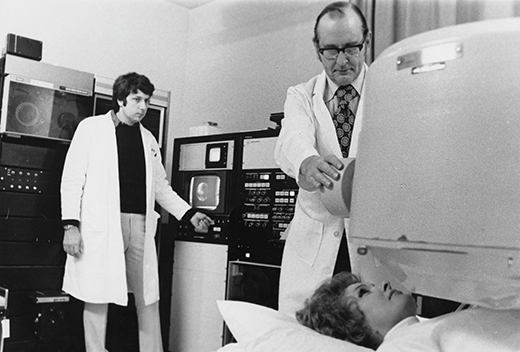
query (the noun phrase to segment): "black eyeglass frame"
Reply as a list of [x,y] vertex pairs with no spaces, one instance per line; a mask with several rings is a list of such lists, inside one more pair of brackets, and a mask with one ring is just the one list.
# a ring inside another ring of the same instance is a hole
[[[356,57],[356,55],[351,55],[344,52],[348,49],[354,48],[358,48],[360,53],[361,52],[365,44],[366,39],[366,35],[364,35],[362,42],[359,44],[353,45],[349,45],[342,48],[333,47],[327,48],[318,48],[318,50],[322,56],[329,60],[337,59],[337,58],[341,52],[342,53],[346,56],[349,57]],[[332,57],[329,58],[324,55],[324,50],[336,50],[337,54]]]

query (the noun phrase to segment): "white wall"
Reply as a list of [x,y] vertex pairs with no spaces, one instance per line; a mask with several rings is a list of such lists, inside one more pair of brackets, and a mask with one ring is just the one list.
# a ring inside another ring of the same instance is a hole
[[[0,23],[0,38],[5,38],[8,32],[43,41],[43,62],[81,70],[113,78],[130,71],[136,71],[147,75],[161,89],[175,91],[183,84],[188,18],[188,10],[161,0],[0,0],[2,19]],[[2,39],[1,46],[5,45],[5,39]]]
[[321,71],[321,66],[314,52],[311,39],[316,16],[329,1],[317,0],[216,0],[208,4],[191,10],[190,17],[185,88],[183,98],[184,103],[182,117],[174,133],[175,137],[188,135],[190,126],[199,125],[206,121],[218,122],[223,132],[263,129],[273,125],[269,121],[270,113],[282,112],[287,87],[305,81]]

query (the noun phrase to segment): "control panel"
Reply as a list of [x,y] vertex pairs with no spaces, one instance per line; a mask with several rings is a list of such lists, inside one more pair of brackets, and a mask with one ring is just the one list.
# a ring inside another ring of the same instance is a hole
[[57,194],[59,191],[60,173],[56,172],[21,168],[18,167],[2,166],[0,168],[0,190],[5,191],[11,191],[32,193],[39,194]]
[[231,258],[235,260],[253,261],[277,265],[281,264],[281,257],[283,250],[284,242],[281,238],[283,233],[287,228],[293,216],[298,192],[298,187],[295,181],[278,169],[247,170],[242,172],[240,185],[241,205],[235,209],[235,213],[231,220],[232,221],[229,241]]
[[214,225],[209,227],[208,232],[204,233],[195,232],[193,227],[183,222],[179,222],[178,229],[177,233],[175,234],[176,240],[194,241],[197,242],[217,243],[227,244],[228,239],[229,227],[229,216],[225,215],[211,215]]
[[296,181],[285,174],[276,163],[274,156],[278,132],[269,130],[206,136],[198,136],[175,139],[175,155],[172,182],[176,191],[193,206],[208,214],[215,222],[206,234],[195,233],[189,224],[179,223],[175,236],[177,240],[229,244],[229,259],[269,264],[280,265],[284,244],[283,233],[289,225],[294,213],[298,191]]
[[241,215],[244,229],[249,229],[251,233],[257,232],[261,240],[276,240],[280,239],[283,232],[288,226],[294,213],[294,210],[298,189],[296,182],[280,171],[275,170],[269,171],[262,170],[254,172],[252,171],[244,172],[243,177],[243,185],[244,203],[243,212]]
[[231,210],[236,202],[236,194],[233,190],[234,184],[234,168],[236,137],[228,137],[226,138],[213,138],[207,139],[203,137],[182,138],[175,141],[175,153],[177,157],[174,161],[173,178],[173,185],[178,194],[183,198],[194,208],[207,214],[213,219],[214,223],[206,233],[196,232],[190,224],[183,221],[178,223],[178,228],[175,234],[176,240],[203,242],[221,244],[227,244]]

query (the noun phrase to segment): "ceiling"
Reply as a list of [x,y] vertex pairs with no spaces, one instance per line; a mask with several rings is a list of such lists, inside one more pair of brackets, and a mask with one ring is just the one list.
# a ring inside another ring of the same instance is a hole
[[210,2],[214,0],[165,0],[167,1],[180,6],[184,7],[188,9],[192,9],[201,6]]

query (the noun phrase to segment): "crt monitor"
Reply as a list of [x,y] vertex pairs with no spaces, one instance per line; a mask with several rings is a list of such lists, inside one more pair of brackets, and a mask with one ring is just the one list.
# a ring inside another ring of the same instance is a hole
[[206,140],[200,137],[177,139],[178,161],[178,171],[174,170],[174,179],[179,179],[180,183],[177,190],[188,201],[191,206],[202,210],[210,214],[228,215],[228,202],[226,201],[230,196],[231,191],[230,184],[233,165],[233,152],[234,140]]
[[217,210],[220,204],[221,182],[221,176],[214,174],[202,174],[200,175],[192,175],[189,181],[189,202],[192,207],[210,211]]

